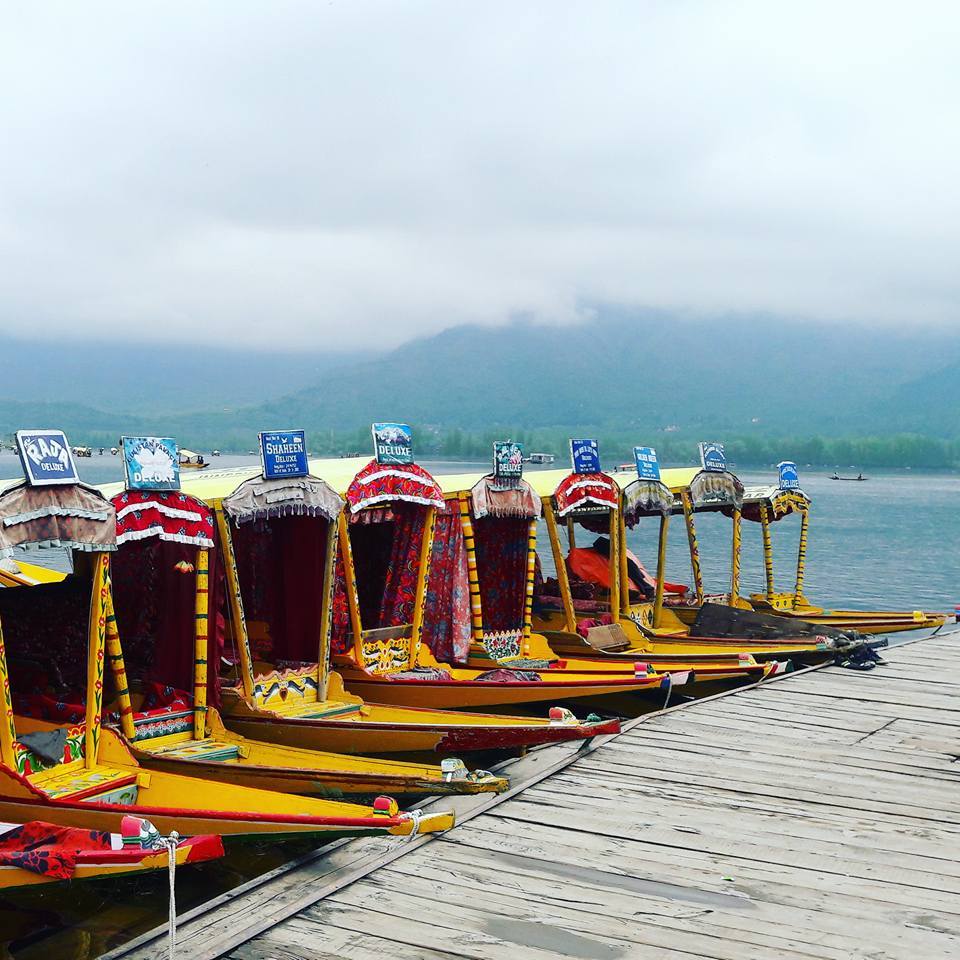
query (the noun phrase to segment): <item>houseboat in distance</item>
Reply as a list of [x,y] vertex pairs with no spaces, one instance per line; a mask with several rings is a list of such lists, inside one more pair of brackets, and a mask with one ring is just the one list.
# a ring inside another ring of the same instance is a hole
[[528,462],[532,464],[550,464],[554,463],[556,458],[555,455],[547,453],[531,453],[525,462]]

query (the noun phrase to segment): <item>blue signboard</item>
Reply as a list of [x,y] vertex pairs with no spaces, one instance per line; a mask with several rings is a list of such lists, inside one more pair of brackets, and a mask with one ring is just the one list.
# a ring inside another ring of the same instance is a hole
[[125,437],[121,438],[121,452],[123,459],[127,490],[178,490],[180,486],[179,452],[175,440],[171,438],[143,437]]
[[659,481],[661,477],[659,464],[657,454],[655,449],[651,447],[639,446],[633,448],[637,472],[639,479]]
[[601,472],[598,440],[593,439],[571,439],[570,444],[572,467],[574,473],[582,474],[597,473]]
[[31,486],[75,484],[80,480],[71,449],[64,433],[58,430],[42,429],[40,430],[21,430],[16,432],[17,447],[26,478]]
[[412,431],[409,425],[397,423],[373,423],[372,428],[376,461],[381,464],[405,465],[414,463],[412,444]]
[[699,447],[700,457],[702,469],[709,472],[726,472],[726,458],[723,444],[708,442],[700,442]]
[[779,489],[784,490],[796,490],[800,489],[800,484],[796,462],[787,461],[783,461],[777,464],[779,479]]
[[493,471],[495,480],[501,483],[507,484],[511,483],[515,484],[522,479],[523,469],[523,450],[521,444],[511,441],[494,441],[493,448]]
[[284,431],[265,431],[259,433],[259,439],[262,469],[262,474],[265,479],[276,479],[307,476],[308,472],[308,460],[304,430],[288,430]]

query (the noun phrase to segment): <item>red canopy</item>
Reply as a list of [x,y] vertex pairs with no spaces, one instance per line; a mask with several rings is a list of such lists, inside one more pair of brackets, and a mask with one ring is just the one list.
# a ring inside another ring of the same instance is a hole
[[619,509],[619,488],[612,478],[603,473],[577,474],[572,473],[565,477],[558,486],[553,495],[557,516],[562,517],[575,510],[587,508],[591,505],[612,510]]
[[117,545],[130,541],[158,537],[162,540],[210,548],[214,547],[214,521],[212,511],[202,502],[179,491],[139,491],[127,490],[113,497],[111,501],[117,511]]
[[396,465],[380,464],[375,459],[356,475],[347,490],[346,497],[351,513],[356,513],[365,508],[400,501],[443,508],[444,500],[442,492],[436,481],[426,470],[415,464]]

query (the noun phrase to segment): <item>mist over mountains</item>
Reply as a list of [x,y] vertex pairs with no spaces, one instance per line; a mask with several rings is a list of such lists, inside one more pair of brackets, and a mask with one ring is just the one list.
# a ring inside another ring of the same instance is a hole
[[54,344],[0,338],[4,374],[0,386],[0,434],[5,438],[22,426],[63,426],[75,443],[107,444],[126,431],[172,434],[188,447],[251,448],[260,429],[298,426],[325,437],[363,437],[373,419],[402,420],[427,429],[516,432],[540,428],[629,432],[640,441],[653,441],[667,428],[696,440],[708,435],[877,436],[905,432],[947,439],[960,438],[960,333],[940,327],[922,331],[819,324],[761,316],[690,317],[664,312],[601,308],[590,322],[562,327],[520,320],[502,327],[459,326],[378,355],[287,354],[163,344]]

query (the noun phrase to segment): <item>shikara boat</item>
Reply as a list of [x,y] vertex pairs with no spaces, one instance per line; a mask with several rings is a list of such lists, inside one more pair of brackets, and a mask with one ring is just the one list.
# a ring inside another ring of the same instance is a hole
[[[845,630],[853,630],[865,634],[881,634],[940,627],[951,619],[947,614],[921,610],[905,611],[867,611],[844,609],[827,609],[810,602],[803,593],[811,500],[800,488],[782,490],[777,483],[764,486],[747,488],[744,492],[742,514],[744,519],[761,524],[765,575],[765,592],[750,595],[749,601],[756,610]],[[794,514],[800,516],[800,536],[793,590],[784,592],[775,589],[771,525]]]
[[[508,781],[484,772],[472,773],[452,759],[442,766],[359,757],[288,746],[248,738],[224,726],[217,708],[221,690],[219,673],[228,608],[237,622],[242,618],[242,598],[236,591],[229,606],[224,595],[236,586],[235,570],[223,580],[215,547],[216,526],[212,510],[184,492],[126,490],[112,497],[118,528],[112,595],[117,617],[107,619],[107,646],[118,695],[116,727],[135,757],[146,767],[193,775],[222,782],[295,793],[328,795],[394,793],[473,793],[505,790]],[[259,654],[282,660],[281,670],[258,675],[253,685],[272,692],[280,704],[309,687],[315,696],[325,685],[331,597],[330,574],[324,575],[326,557],[331,548],[341,498],[313,478],[299,478],[256,491],[249,480],[227,509],[242,503],[255,512],[259,503],[259,520],[249,515],[235,533],[244,548],[239,552],[253,589],[246,595],[255,615],[271,612],[278,634],[258,633]],[[267,534],[263,527],[279,533],[273,545],[292,562],[263,564],[255,581],[249,562]],[[244,644],[242,671],[253,675],[248,647]],[[283,490],[285,503],[272,495]]]
[[[329,666],[331,615],[323,615],[322,604],[339,569],[338,619],[343,651],[350,650],[349,625],[342,563],[337,563],[342,500],[328,484],[314,476],[270,480],[231,471],[186,481],[215,511],[220,559],[226,578],[228,604],[227,647],[233,649],[238,675],[237,684],[221,688],[223,720],[229,729],[257,740],[297,747],[357,754],[412,752],[445,754],[492,749],[509,749],[615,733],[620,728],[617,720],[578,720],[569,710],[554,706],[545,719],[401,706],[371,702],[345,690],[340,674]],[[443,773],[451,790],[470,776],[462,766],[449,761]],[[315,465],[342,474],[344,487],[357,469],[356,460]]]
[[[120,832],[105,832],[66,827],[41,821],[30,821],[24,824],[0,823],[0,891],[66,882],[123,878],[155,870],[167,870],[169,866],[169,851],[159,840],[159,833],[151,823],[136,817],[120,817]],[[219,836],[196,836],[177,840],[174,860],[177,867],[213,860],[223,856],[225,850]]]
[[347,609],[347,623],[334,624],[335,661],[348,689],[367,698],[401,705],[458,708],[575,700],[671,688],[671,677],[643,669],[604,675],[570,670],[561,660],[521,669],[461,666],[435,655],[438,637],[424,632],[426,608],[432,608],[431,624],[439,628],[470,630],[470,613],[463,608],[468,593],[466,556],[457,552],[463,540],[458,499],[447,502],[436,480],[415,463],[383,464],[373,460],[355,476],[346,491],[350,520],[342,514],[339,529],[344,573],[338,584]]
[[53,486],[16,485],[0,495],[0,558],[25,545],[72,550],[74,572],[59,583],[0,588],[0,821],[18,823],[41,819],[83,829],[111,831],[119,813],[146,817],[165,834],[175,830],[182,835],[219,834],[223,836],[292,835],[344,836],[441,830],[453,824],[452,814],[423,819],[400,813],[395,802],[384,797],[367,806],[283,794],[143,768],[117,732],[103,725],[104,663],[109,657],[116,680],[119,650],[113,628],[109,555],[116,550],[117,522],[114,506],[94,489],[79,483]]

